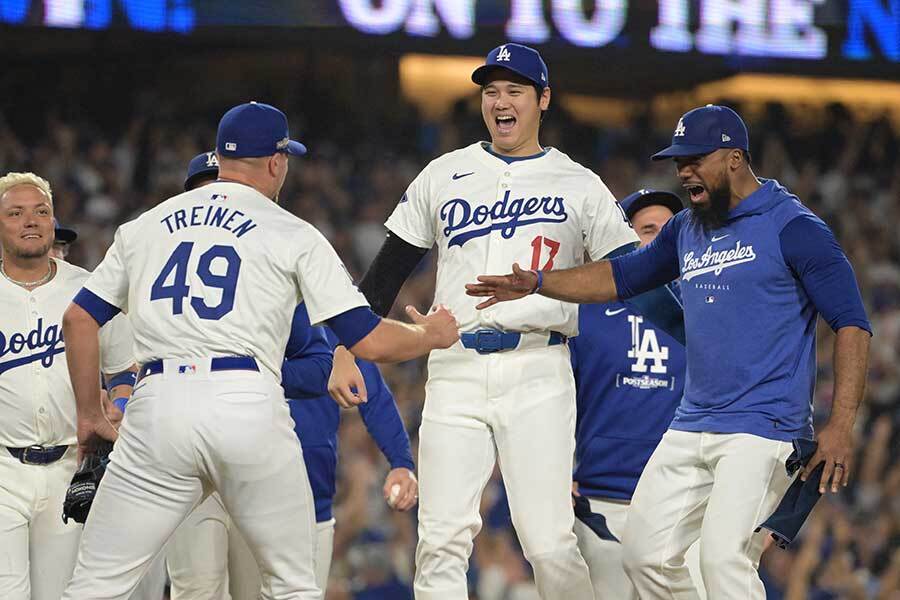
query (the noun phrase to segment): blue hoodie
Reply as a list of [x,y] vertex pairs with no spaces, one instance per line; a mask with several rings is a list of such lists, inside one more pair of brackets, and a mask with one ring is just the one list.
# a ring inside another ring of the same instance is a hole
[[670,428],[698,432],[747,433],[782,441],[812,437],[812,400],[816,376],[815,325],[819,313],[835,331],[850,325],[871,331],[852,268],[829,228],[776,180],[762,180],[762,186],[731,210],[723,227],[712,231],[702,226],[688,209],[671,218],[650,245],[611,261],[619,298],[627,298],[681,277],[681,292],[684,306],[687,356],[686,391]]

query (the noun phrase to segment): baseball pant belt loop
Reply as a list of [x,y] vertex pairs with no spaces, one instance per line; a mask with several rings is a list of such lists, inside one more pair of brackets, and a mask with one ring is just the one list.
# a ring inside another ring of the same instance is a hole
[[[210,371],[244,370],[253,371],[260,371],[257,362],[254,358],[245,356],[213,357],[210,363]],[[164,365],[163,360],[156,360],[144,364],[139,370],[136,383],[140,381],[145,377],[150,375],[159,374],[164,371]],[[191,359],[185,359],[186,362]]]
[[30,465],[45,465],[53,463],[61,459],[68,449],[68,445],[54,446],[31,445],[31,446],[19,448],[7,447],[8,452],[22,463]]
[[549,346],[564,344],[567,340],[566,336],[558,332],[510,332],[493,329],[480,329],[473,332],[465,332],[460,334],[460,340],[463,347],[476,350],[479,354],[488,354],[501,351]]

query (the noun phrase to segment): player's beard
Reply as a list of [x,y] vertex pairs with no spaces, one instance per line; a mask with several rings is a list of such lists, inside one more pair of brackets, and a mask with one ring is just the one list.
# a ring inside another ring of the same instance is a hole
[[52,239],[37,249],[27,249],[14,246],[10,248],[4,248],[3,254],[6,255],[21,259],[36,259],[46,257],[53,245],[53,241]]
[[691,204],[692,215],[706,230],[715,230],[723,227],[728,217],[731,194],[729,187],[726,184],[713,189],[707,189],[707,193],[709,197],[709,203],[706,205]]

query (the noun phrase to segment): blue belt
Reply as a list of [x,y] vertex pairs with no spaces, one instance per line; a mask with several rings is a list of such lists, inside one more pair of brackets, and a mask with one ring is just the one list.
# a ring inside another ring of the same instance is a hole
[[[488,354],[500,351],[514,349],[518,347],[523,334],[519,332],[509,332],[493,329],[481,329],[474,332],[460,333],[461,344],[466,348],[475,350],[480,354]],[[558,332],[552,331],[550,335],[547,345],[551,346],[565,343],[567,337]]]
[[[210,371],[240,370],[259,371],[259,368],[255,359],[251,357],[241,356],[233,356],[229,357],[223,357],[211,358]],[[147,376],[162,373],[164,370],[164,364],[162,360],[156,360],[144,364],[139,371],[137,379],[139,381]],[[189,366],[185,364],[178,367],[185,370]],[[189,363],[191,359],[185,359],[184,362]]]
[[58,461],[66,452],[69,447],[65,445],[57,446],[48,446],[34,445],[29,447],[19,448],[7,448],[10,454],[24,464],[37,465],[45,465]]

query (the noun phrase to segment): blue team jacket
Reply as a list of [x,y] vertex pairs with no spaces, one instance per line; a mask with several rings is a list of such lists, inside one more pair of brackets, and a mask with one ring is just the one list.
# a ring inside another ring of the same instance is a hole
[[[315,502],[317,523],[332,519],[332,504],[336,482],[338,432],[341,410],[327,392],[327,383],[332,364],[333,349],[338,339],[324,327],[311,327],[305,304],[300,304],[295,311],[282,369],[282,382],[295,426],[295,431],[301,442],[306,466]],[[359,406],[360,414],[369,432],[392,467],[414,469],[409,439],[391,392],[376,365],[358,359],[357,364],[365,378],[368,394],[368,402]]]
[[645,465],[670,423],[682,396],[686,361],[684,347],[663,330],[658,328],[625,303],[618,302],[607,304],[586,304],[579,307],[579,335],[569,341],[577,392],[576,453],[574,478],[582,495],[629,500]]

